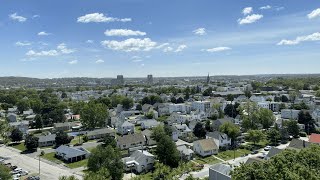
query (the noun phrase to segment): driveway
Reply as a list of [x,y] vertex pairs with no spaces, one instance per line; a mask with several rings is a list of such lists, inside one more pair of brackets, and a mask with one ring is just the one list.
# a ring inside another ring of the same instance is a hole
[[[4,157],[8,160],[5,161],[8,162],[19,167],[25,170],[29,171],[29,174],[38,174],[39,170],[39,160],[25,155],[24,154],[20,154],[20,152],[10,149],[5,146],[1,146],[3,147],[0,147],[0,157]],[[80,180],[83,179],[82,176],[72,172],[72,170],[65,167],[60,167],[53,164],[50,164],[45,161],[40,161],[40,176],[42,180],[58,180],[60,176],[64,175],[69,176],[73,175]]]

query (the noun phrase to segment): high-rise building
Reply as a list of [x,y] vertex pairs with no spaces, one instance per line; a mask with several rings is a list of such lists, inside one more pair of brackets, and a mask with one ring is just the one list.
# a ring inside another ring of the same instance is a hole
[[124,85],[124,80],[123,75],[117,75],[117,78],[115,79],[111,79],[111,85]]
[[149,84],[153,84],[153,75],[148,75],[147,78],[147,83]]
[[208,74],[206,84],[209,84],[210,82],[210,77],[208,72]]

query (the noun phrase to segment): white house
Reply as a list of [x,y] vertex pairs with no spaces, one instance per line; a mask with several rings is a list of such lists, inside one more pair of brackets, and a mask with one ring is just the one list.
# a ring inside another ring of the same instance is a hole
[[138,134],[130,134],[122,136],[117,137],[116,142],[117,140],[117,146],[121,149],[127,149],[136,147],[140,147],[144,146],[146,142],[145,137],[145,136],[140,133],[136,133]]
[[150,171],[153,167],[155,160],[155,156],[150,153],[146,151],[142,150],[136,150],[128,157],[123,158],[122,160],[126,171],[132,171],[130,170],[137,172],[137,173],[146,172]]
[[134,130],[134,125],[131,123],[127,121],[124,121],[123,123],[118,126],[117,131],[118,133],[122,135],[132,133],[136,132]]
[[193,144],[193,148],[194,152],[203,157],[208,156],[215,154],[219,154],[218,153],[219,148],[214,141],[214,139],[210,138],[211,139],[206,139],[194,141]]
[[189,128],[186,124],[176,124],[174,125],[173,125],[176,130],[177,134],[178,132],[178,137],[187,137],[191,132],[192,134],[192,130],[190,129]]
[[198,110],[204,112],[209,112],[211,107],[211,105],[210,101],[196,101],[192,102],[192,109],[194,110]]
[[161,124],[160,123],[160,122],[157,121],[153,119],[149,119],[147,120],[141,121],[141,129],[151,129]]
[[28,133],[29,127],[29,121],[21,121],[19,122],[15,122],[9,123],[9,126],[19,129],[24,135]]
[[190,106],[183,103],[181,104],[169,104],[169,112],[170,114],[174,112],[189,113],[190,113],[191,109],[191,108]]
[[179,151],[181,158],[187,160],[191,160],[193,158],[194,152],[194,151],[190,149],[185,145],[179,145],[181,146],[177,146],[177,150]]
[[231,145],[231,138],[228,137],[227,134],[219,132],[220,131],[215,131],[213,132],[208,132],[206,135],[206,139],[212,138],[216,144],[219,148],[222,147],[227,147]]

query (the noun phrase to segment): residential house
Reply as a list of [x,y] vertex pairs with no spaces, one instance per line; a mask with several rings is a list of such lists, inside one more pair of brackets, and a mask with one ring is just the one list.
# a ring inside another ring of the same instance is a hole
[[292,140],[288,146],[287,148],[290,149],[301,149],[309,147],[312,143],[313,144],[314,143],[309,142],[299,139],[292,139]]
[[8,108],[8,111],[7,109],[8,113],[18,113],[18,110],[16,106],[15,106],[11,108]]
[[209,169],[209,180],[231,180],[231,176],[230,173],[232,170],[233,169],[231,165],[225,164],[216,164],[212,166]]
[[23,111],[23,116],[28,116],[33,114],[33,111],[34,110],[30,109],[26,111]]
[[145,137],[141,133],[138,133],[134,134],[130,134],[122,136],[117,137],[116,142],[117,140],[117,146],[121,149],[127,149],[135,147],[144,146],[145,144]]
[[149,120],[145,120],[141,122],[141,128],[142,130],[147,129],[151,129],[161,124],[160,123],[160,122],[157,121],[153,119],[147,119]]
[[178,112],[186,114],[186,113],[190,113],[191,109],[191,106],[189,105],[187,105],[183,103],[179,104],[169,104],[169,113],[172,114],[174,112]]
[[181,146],[177,146],[177,150],[179,151],[181,158],[181,159],[188,160],[192,160],[194,155],[194,151],[190,149],[185,145],[179,145]]
[[72,129],[72,127],[76,125],[75,123],[71,122],[66,122],[62,123],[54,123],[54,129],[57,131],[68,131]]
[[190,130],[189,127],[185,124],[176,124],[172,126],[174,127],[176,132],[178,133],[178,137],[188,137],[188,134],[189,136],[192,132],[191,128]]
[[123,164],[124,162],[125,171],[134,171],[138,173],[145,172],[152,170],[154,165],[155,159],[154,155],[146,151],[142,150],[136,150],[128,157],[122,158]]
[[216,144],[219,148],[223,147],[227,147],[231,146],[231,138],[228,137],[227,134],[219,132],[220,131],[216,131],[212,132],[207,132],[206,137],[206,139],[212,138],[212,140],[213,138]]
[[204,139],[202,140],[198,140],[194,142],[193,143],[193,148],[194,152],[195,152],[199,155],[203,157],[208,156],[215,154],[218,154],[219,147],[216,144],[213,139]]
[[27,134],[28,134],[29,126],[29,121],[21,121],[19,122],[15,122],[9,123],[9,126],[12,127],[19,129],[24,135]]
[[149,109],[153,109],[153,106],[149,104],[144,104],[142,107],[142,108],[143,113],[147,113],[151,110]]
[[312,133],[309,137],[309,142],[312,143],[320,144],[320,134],[318,134]]
[[45,135],[39,136],[38,145],[40,147],[53,146],[55,143],[56,134],[48,134],[50,135]]
[[293,119],[297,120],[298,119],[298,115],[300,111],[301,110],[287,109],[282,109],[281,112],[281,118],[286,119]]
[[266,156],[263,158],[266,160],[268,160],[274,156],[282,152],[283,150],[284,149],[275,148],[277,147],[272,147],[268,152]]
[[140,132],[144,135],[146,141],[146,145],[151,146],[156,145],[156,141],[151,138],[152,132],[153,131],[151,131],[147,129],[143,131]]
[[124,121],[123,123],[118,126],[117,131],[119,134],[123,135],[133,133],[135,132],[134,125],[131,123],[127,121]]
[[7,119],[9,123],[16,122],[17,122],[17,115],[13,113],[8,113],[7,118]]
[[192,102],[192,109],[194,110],[198,110],[203,112],[207,112],[206,113],[210,111],[211,107],[211,105],[210,101],[196,101]]
[[214,130],[218,131],[221,125],[230,122],[228,123],[233,123],[233,119],[229,118],[224,118],[222,119],[218,119],[213,121],[212,125],[213,129]]
[[55,152],[56,157],[61,159],[65,161],[66,162],[70,163],[75,162],[88,158],[90,154],[90,152],[85,149],[81,147],[78,148],[65,146],[66,145],[61,145],[55,150],[56,154]]
[[91,131],[86,132],[86,136],[87,136],[89,140],[97,139],[101,139],[108,135],[113,136],[115,136],[115,133],[113,129],[109,128],[104,128],[102,129],[98,129]]

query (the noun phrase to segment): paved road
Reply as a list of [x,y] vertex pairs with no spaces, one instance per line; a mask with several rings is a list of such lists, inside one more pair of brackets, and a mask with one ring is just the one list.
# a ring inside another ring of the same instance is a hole
[[[23,169],[28,171],[32,174],[38,173],[39,169],[39,162],[37,159],[21,154],[17,151],[15,151],[4,146],[3,146],[1,147],[0,148],[0,156],[2,157],[9,158],[6,161]],[[84,179],[80,175],[73,173],[70,169],[57,166],[48,163],[44,161],[40,161],[41,176],[41,180],[58,180],[60,176],[64,175],[68,176],[75,175],[79,180]]]

